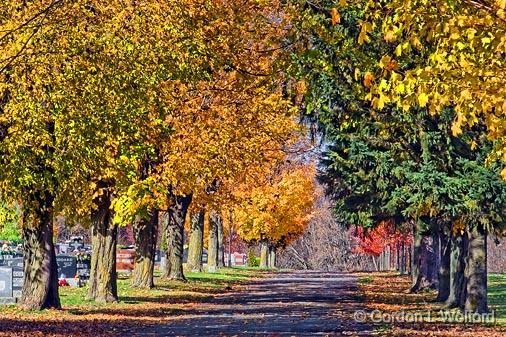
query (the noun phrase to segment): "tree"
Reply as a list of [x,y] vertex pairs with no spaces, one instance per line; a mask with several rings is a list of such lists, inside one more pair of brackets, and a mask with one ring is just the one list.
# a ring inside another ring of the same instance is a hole
[[238,233],[245,241],[258,241],[262,244],[260,267],[268,267],[268,256],[271,255],[271,261],[275,262],[275,250],[284,247],[304,233],[304,229],[311,217],[313,209],[313,202],[316,192],[314,177],[315,171],[314,167],[301,165],[292,167],[288,166],[280,172],[275,172],[257,185],[246,185],[236,191],[240,201],[234,209],[234,218],[238,224]]
[[[503,121],[500,114],[506,110],[505,86],[503,57],[505,42],[502,37],[506,28],[505,2],[500,0],[484,1],[436,1],[427,6],[428,2],[423,0],[409,2],[395,1],[360,1],[365,15],[361,28],[361,37],[359,43],[369,42],[369,33],[379,28],[384,39],[391,47],[391,52],[378,56],[381,60],[373,73],[378,80],[372,84],[369,99],[392,102],[406,110],[414,106],[425,107],[433,114],[438,114],[450,106],[455,109],[456,114],[452,129],[453,134],[457,135],[463,132],[463,128],[485,123],[489,136],[497,141],[494,154],[500,158],[504,153],[504,131],[501,125]],[[388,64],[410,64],[409,59],[414,57],[418,60],[414,66],[388,69]]]
[[[383,220],[393,219],[397,225],[413,225],[415,240],[415,266],[413,270],[414,290],[426,277],[433,285],[434,261],[423,258],[423,244],[430,241],[433,235],[449,234],[458,214],[463,216],[466,232],[473,231],[474,227],[501,228],[501,224],[491,219],[503,217],[492,210],[492,217],[475,210],[473,205],[480,204],[483,209],[502,207],[501,182],[496,178],[501,165],[485,159],[496,145],[485,138],[484,123],[476,121],[472,128],[456,133],[454,120],[460,113],[457,106],[446,106],[435,114],[423,104],[410,104],[419,99],[425,102],[425,96],[413,95],[407,102],[395,100],[393,91],[397,90],[398,97],[413,93],[412,88],[391,86],[392,79],[400,72],[407,73],[425,67],[425,54],[413,52],[407,56],[402,48],[402,58],[384,57],[394,54],[397,48],[375,23],[383,19],[384,12],[365,10],[360,2],[349,4],[342,2],[339,8],[332,10],[334,3],[322,1],[317,3],[308,3],[304,12],[305,32],[309,32],[311,48],[300,56],[301,73],[307,90],[304,100],[308,113],[317,119],[331,145],[323,159],[324,170],[322,176],[329,194],[336,203],[335,211],[339,221],[349,224],[358,224],[371,229]],[[469,172],[485,184],[493,184],[491,200],[480,187],[470,190]],[[477,260],[466,252],[469,263],[479,263],[478,275],[483,275],[483,257]],[[417,17],[410,14],[400,18],[391,17],[387,16],[386,27],[394,22]],[[485,286],[483,277],[477,276],[473,280],[480,280],[481,285],[474,284],[475,291]],[[467,306],[469,311],[482,311],[483,305]],[[480,289],[476,303],[483,303],[485,299]],[[477,248],[482,251],[484,239],[479,238]],[[440,275],[447,280],[449,275],[446,268]],[[418,78],[425,81],[428,77],[423,72]],[[401,2],[390,2],[400,6]]]

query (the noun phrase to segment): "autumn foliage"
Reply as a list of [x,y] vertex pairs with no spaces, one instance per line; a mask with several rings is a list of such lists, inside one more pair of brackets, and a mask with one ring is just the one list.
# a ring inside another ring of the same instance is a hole
[[390,246],[396,248],[400,243],[407,245],[412,244],[412,237],[411,233],[396,228],[392,221],[381,221],[376,227],[366,230],[361,226],[355,226],[354,230],[352,234],[352,238],[355,243],[354,252],[375,256],[379,256],[384,251],[385,247]]

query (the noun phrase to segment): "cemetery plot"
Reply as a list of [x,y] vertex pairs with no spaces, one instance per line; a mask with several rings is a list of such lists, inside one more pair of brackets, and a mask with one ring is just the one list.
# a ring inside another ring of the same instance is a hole
[[59,255],[55,258],[57,259],[58,269],[58,277],[61,279],[65,279],[74,278],[77,274],[77,260],[75,256],[63,255]]

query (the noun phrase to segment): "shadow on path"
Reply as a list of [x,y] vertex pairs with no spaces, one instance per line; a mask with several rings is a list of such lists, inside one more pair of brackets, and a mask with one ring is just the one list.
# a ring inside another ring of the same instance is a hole
[[353,320],[353,311],[362,309],[355,277],[340,273],[312,272],[303,271],[288,273],[277,273],[268,278],[261,279],[249,283],[238,291],[221,294],[201,302],[196,306],[181,310],[177,315],[162,324],[145,327],[143,331],[135,332],[136,335],[169,336],[234,336],[269,335],[273,336],[352,335],[369,336],[372,332],[372,327],[364,324],[359,324]]

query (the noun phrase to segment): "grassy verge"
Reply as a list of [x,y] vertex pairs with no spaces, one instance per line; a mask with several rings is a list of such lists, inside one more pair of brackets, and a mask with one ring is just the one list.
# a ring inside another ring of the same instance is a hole
[[[496,323],[473,323],[448,320],[447,316],[441,316],[442,305],[433,301],[436,297],[436,291],[430,290],[415,294],[410,293],[406,290],[410,288],[411,280],[409,276],[400,276],[396,273],[357,273],[359,288],[365,296],[365,304],[368,314],[368,322],[373,321],[370,315],[374,312],[383,314],[386,319],[379,319],[373,322],[380,334],[398,336],[414,335],[419,336],[501,336],[506,335],[506,274],[489,274],[489,310],[495,310]],[[449,313],[458,313],[457,308]]]
[[495,312],[497,323],[503,326],[506,326],[506,274],[505,273],[501,274],[489,274],[488,281],[488,298],[489,308]]

